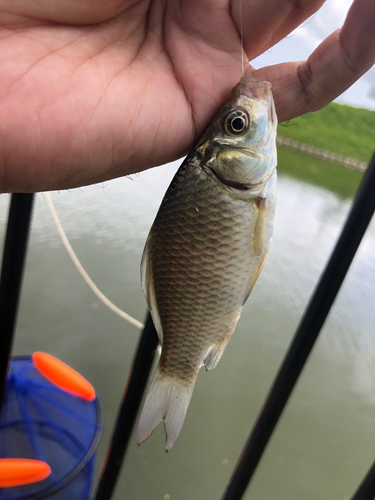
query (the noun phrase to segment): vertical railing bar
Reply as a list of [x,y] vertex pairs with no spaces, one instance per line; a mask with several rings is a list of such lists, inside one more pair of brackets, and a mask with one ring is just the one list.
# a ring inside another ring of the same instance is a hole
[[118,413],[111,440],[103,466],[101,475],[94,500],[110,500],[114,491],[122,465],[137,414],[152,366],[158,342],[158,337],[149,313],[142,333],[124,391],[123,399]]
[[4,393],[9,359],[12,347],[17,314],[20,295],[23,272],[26,258],[27,245],[30,228],[34,194],[17,193],[12,195],[10,204],[7,228],[4,246],[2,265],[0,279],[0,326],[1,330],[0,341],[0,413]]
[[239,500],[243,495],[254,473],[270,437],[277,423],[328,314],[371,219],[375,209],[375,153],[365,173],[349,214],[332,254],[306,309],[288,352],[285,357],[271,389],[246,444],[225,492],[221,500]]
[[374,462],[362,482],[358,487],[351,500],[374,500],[375,496],[375,462]]

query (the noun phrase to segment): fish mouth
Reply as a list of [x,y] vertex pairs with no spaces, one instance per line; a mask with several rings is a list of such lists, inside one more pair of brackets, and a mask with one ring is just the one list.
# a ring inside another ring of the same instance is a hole
[[234,181],[231,181],[223,178],[216,172],[211,168],[210,167],[206,167],[220,182],[228,187],[233,188],[237,190],[244,191],[248,191],[253,190],[265,184],[263,180],[263,182],[253,183],[242,183]]

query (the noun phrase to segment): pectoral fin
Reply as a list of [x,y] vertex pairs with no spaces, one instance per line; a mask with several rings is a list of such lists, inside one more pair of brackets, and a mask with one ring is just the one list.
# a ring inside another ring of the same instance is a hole
[[269,217],[269,204],[266,198],[260,197],[257,201],[258,211],[257,218],[254,231],[254,237],[253,241],[254,251],[256,255],[260,255],[263,249],[266,235],[267,221]]
[[253,288],[263,269],[268,256],[269,251],[267,249],[259,262],[258,267],[256,271],[251,278],[247,291],[246,295],[244,299],[243,303],[244,305],[249,296]]

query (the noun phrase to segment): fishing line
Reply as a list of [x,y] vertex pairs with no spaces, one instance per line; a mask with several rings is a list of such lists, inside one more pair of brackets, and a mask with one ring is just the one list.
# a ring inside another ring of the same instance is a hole
[[130,323],[140,329],[144,328],[144,325],[111,302],[97,287],[83,267],[70,244],[65,232],[61,224],[56,212],[49,193],[45,191],[43,194],[50,212],[55,224],[63,244],[75,266],[92,291],[108,308]]
[[242,8],[242,0],[240,0],[240,34],[241,54],[241,63],[242,71],[242,75],[243,77],[245,73],[244,68],[244,57],[243,38],[243,27]]

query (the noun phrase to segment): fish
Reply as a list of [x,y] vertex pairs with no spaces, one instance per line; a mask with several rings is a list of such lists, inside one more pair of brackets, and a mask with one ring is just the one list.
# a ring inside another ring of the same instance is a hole
[[277,160],[276,139],[277,117],[273,100],[271,83],[244,76],[232,91],[232,97],[216,115],[199,141],[182,163],[167,190],[147,238],[141,262],[141,282],[161,346],[161,355],[140,416],[138,428],[138,444],[142,443],[153,431],[158,424],[163,420],[166,436],[166,452],[172,447],[182,428],[198,374],[202,365],[207,370],[215,368],[220,360],[234,331],[242,309],[262,270],[268,255],[273,232],[276,201],[276,170]]

